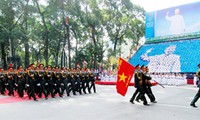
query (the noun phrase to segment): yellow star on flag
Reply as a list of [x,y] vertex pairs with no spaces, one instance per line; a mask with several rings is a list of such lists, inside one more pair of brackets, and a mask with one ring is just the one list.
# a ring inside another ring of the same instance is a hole
[[119,81],[122,81],[127,82],[124,80],[128,77],[124,75],[124,71],[121,76],[120,74],[119,77],[120,77]]

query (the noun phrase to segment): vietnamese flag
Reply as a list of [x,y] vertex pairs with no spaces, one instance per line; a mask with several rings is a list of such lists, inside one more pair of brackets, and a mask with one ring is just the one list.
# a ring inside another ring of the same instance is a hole
[[118,69],[117,78],[117,82],[116,86],[117,92],[123,96],[125,96],[126,93],[130,82],[134,72],[135,68],[133,65],[132,67],[132,65],[121,58],[119,58],[118,63]]

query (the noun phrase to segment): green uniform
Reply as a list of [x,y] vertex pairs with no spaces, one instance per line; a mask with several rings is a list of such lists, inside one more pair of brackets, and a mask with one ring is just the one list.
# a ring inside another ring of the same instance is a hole
[[198,80],[198,84],[197,85],[199,89],[195,96],[190,105],[194,107],[197,107],[195,104],[200,97],[200,68],[196,73],[196,75]]

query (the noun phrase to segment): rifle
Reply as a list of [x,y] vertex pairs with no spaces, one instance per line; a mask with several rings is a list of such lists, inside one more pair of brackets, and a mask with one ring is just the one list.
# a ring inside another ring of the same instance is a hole
[[159,83],[155,80],[152,80],[155,82],[163,88],[165,88],[163,85]]

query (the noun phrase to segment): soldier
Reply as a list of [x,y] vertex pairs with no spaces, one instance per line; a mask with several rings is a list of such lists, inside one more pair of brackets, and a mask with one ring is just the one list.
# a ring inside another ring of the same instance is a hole
[[142,80],[142,84],[140,92],[137,98],[136,99],[137,102],[140,98],[142,100],[144,105],[148,106],[150,104],[148,104],[146,99],[144,95],[146,95],[144,94],[148,92],[146,92],[147,90],[147,78],[145,74],[145,66],[143,66],[145,65],[141,66],[141,73],[140,80]]
[[197,108],[197,106],[195,104],[200,97],[200,64],[198,64],[198,68],[199,68],[196,73],[197,78],[198,80],[197,81],[197,85],[199,89],[194,98],[190,104],[190,106]]
[[135,66],[134,80],[134,85],[136,89],[132,96],[130,100],[130,102],[134,104],[134,100],[136,96],[140,91],[140,89],[139,89],[141,86],[141,82],[139,82],[139,76],[138,76],[140,73],[140,65],[139,64]]
[[45,88],[45,82],[46,84],[45,76],[44,65],[42,64],[40,64],[38,65],[39,69],[38,69],[36,74],[37,78],[37,83],[39,91],[38,90],[38,95],[41,99],[42,95],[43,92],[43,95],[44,93],[45,99],[49,99],[48,98],[47,90]]
[[35,88],[36,84],[35,75],[34,63],[30,64],[32,65],[29,65],[27,73],[27,78],[28,76],[26,83],[26,85],[28,89],[27,94],[28,92],[29,99],[31,99],[31,96],[34,100],[35,101],[39,101],[36,99],[35,92]]
[[20,97],[23,98],[24,94],[25,82],[25,73],[23,68],[21,67],[23,66],[19,66],[17,70],[16,77],[17,77],[16,80],[15,84],[17,87],[17,91]]
[[75,79],[75,87],[77,92],[79,92],[79,94],[82,94],[81,88],[82,88],[80,77],[80,70],[81,69],[77,68],[74,74],[75,76],[74,75]]
[[83,89],[83,91],[86,95],[86,87],[85,83],[86,79],[85,81],[86,76],[85,78],[85,72],[83,68],[82,69],[80,72],[80,76],[79,74],[81,85],[81,89]]
[[89,73],[89,82],[91,83],[90,88],[90,92],[93,87],[94,94],[95,93],[96,93],[95,80],[94,73],[95,72],[91,69]]
[[70,84],[69,88],[69,92],[72,91],[74,96],[75,95],[76,95],[75,81],[74,70],[72,67],[69,73],[68,78],[67,78]]
[[2,68],[0,68],[0,92],[3,96],[5,92],[5,78],[4,69]]
[[7,88],[9,92],[8,95],[11,96],[11,95],[14,96],[14,86],[15,82],[14,75],[15,74],[13,68],[14,67],[9,67],[6,74],[6,82]]
[[64,90],[66,90],[67,97],[68,96],[70,96],[69,91],[69,85],[68,87],[69,82],[67,78],[68,74],[68,73],[67,69],[63,67],[62,69],[61,76],[61,83],[62,81],[61,86],[61,94],[63,95],[64,94]]
[[84,68],[85,70],[84,74],[85,72],[85,81],[84,81],[86,85],[84,89],[88,88],[87,89],[90,94],[91,92],[89,86],[89,73],[87,69],[88,68]]
[[41,90],[41,85],[40,80],[38,74],[37,74],[40,69],[39,68],[39,63],[38,66],[37,66],[34,68],[35,72],[34,70],[35,74],[34,76],[35,80],[35,86],[34,84],[35,90],[35,94],[39,96],[39,97],[42,97],[38,95],[40,94],[39,93]]
[[58,66],[54,69],[53,74],[53,91],[54,89],[53,94],[56,95],[58,93],[61,98],[62,96],[60,88],[61,80],[60,75],[61,75],[59,67]]
[[46,82],[45,83],[45,88],[47,91],[47,95],[51,94],[51,97],[54,98],[55,96],[53,92],[53,74],[52,67],[50,66],[48,66],[46,71],[44,72],[46,72],[45,77]]
[[151,84],[150,80],[152,79],[148,73],[149,71],[148,66],[145,67],[145,72],[144,73],[146,77],[146,93],[148,97],[149,97],[151,102],[153,103],[157,103],[157,100],[156,102],[155,97],[151,89],[152,84]]
[[145,67],[143,66],[141,66],[142,71],[141,72],[138,64],[136,67],[135,75],[134,73],[135,83],[136,90],[135,92],[130,100],[131,103],[135,103],[133,101],[138,93],[139,93],[138,98],[137,96],[136,101],[139,101],[140,98],[142,100],[144,105],[148,106],[150,104],[148,104],[146,99],[144,95],[145,95],[145,89],[146,85],[145,80],[146,80],[144,76],[144,72],[143,74],[142,70],[143,72]]

